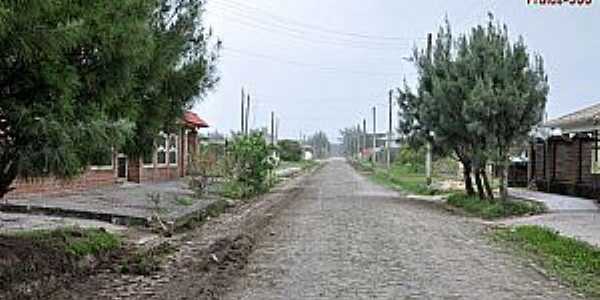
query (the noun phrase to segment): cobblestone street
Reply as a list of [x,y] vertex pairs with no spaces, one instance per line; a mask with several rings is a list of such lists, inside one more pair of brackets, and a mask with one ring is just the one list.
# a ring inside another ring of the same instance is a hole
[[369,182],[340,159],[328,163],[323,169],[307,180],[303,195],[280,213],[265,230],[268,234],[260,240],[250,257],[245,276],[236,281],[225,298],[230,299],[535,299],[568,299],[573,298],[566,289],[545,278],[526,263],[494,245],[484,235],[485,226],[462,217],[454,216],[431,204],[400,199],[395,192],[390,192]]

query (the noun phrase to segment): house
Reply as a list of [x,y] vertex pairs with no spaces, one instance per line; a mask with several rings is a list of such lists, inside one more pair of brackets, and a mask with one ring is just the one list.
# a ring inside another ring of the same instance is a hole
[[17,179],[13,184],[14,190],[7,194],[6,198],[16,198],[30,194],[49,194],[62,193],[70,191],[87,189],[127,182],[139,183],[171,180],[186,176],[191,159],[191,154],[195,153],[198,146],[198,135],[200,129],[209,127],[207,123],[196,114],[188,111],[184,115],[180,121],[177,132],[160,134],[155,141],[155,150],[148,156],[135,159],[109,148],[94,154],[92,159],[94,163],[90,166],[77,178],[66,180],[50,177],[46,177],[30,179]]
[[600,103],[547,122],[542,125],[553,134],[538,137],[530,144],[528,171],[529,182],[537,190],[578,196],[596,199],[600,199],[600,146],[599,142],[600,120]]

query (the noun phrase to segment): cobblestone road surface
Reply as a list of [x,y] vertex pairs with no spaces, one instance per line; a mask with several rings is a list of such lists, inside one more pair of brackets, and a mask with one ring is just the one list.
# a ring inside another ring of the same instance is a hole
[[545,278],[524,262],[506,253],[483,236],[484,225],[447,213],[431,204],[401,199],[394,193],[368,182],[343,161],[337,160],[329,163],[305,183],[303,196],[281,212],[266,229],[269,234],[259,241],[246,269],[246,274],[232,285],[225,299],[573,299],[566,289]]

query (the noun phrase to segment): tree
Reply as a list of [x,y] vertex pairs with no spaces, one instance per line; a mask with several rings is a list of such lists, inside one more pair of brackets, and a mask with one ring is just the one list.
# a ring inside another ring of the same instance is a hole
[[318,131],[318,132],[309,137],[307,141],[307,145],[312,145],[315,157],[321,159],[327,157],[329,154],[331,146],[326,134],[322,131]]
[[401,88],[398,100],[401,108],[401,123],[400,130],[414,140],[421,141],[426,140],[431,142],[439,148],[451,149],[463,165],[465,184],[469,195],[474,193],[471,181],[471,172],[473,172],[479,196],[483,198],[493,198],[493,194],[484,168],[491,159],[504,170],[502,178],[501,196],[506,199],[507,193],[506,171],[509,163],[508,155],[510,147],[527,136],[533,126],[541,120],[548,90],[542,59],[538,55],[531,63],[522,38],[513,46],[509,39],[506,28],[494,23],[492,15],[486,27],[477,25],[469,34],[453,39],[449,23],[440,29],[433,51],[433,57],[426,51],[415,51],[415,62],[420,75],[417,93],[413,94],[408,87]]
[[483,143],[488,147],[488,154],[501,169],[500,195],[505,200],[508,196],[507,183],[508,169],[510,162],[510,148],[524,142],[533,127],[542,120],[546,104],[549,87],[543,64],[543,58],[539,55],[530,55],[522,37],[514,43],[510,42],[507,27],[494,24],[492,15],[486,27],[480,26],[474,28],[468,38],[462,41],[467,44],[468,51],[459,57],[463,62],[476,76],[472,78],[475,83],[470,95],[471,100],[466,110],[469,123],[483,132],[487,138]]
[[339,131],[342,137],[342,148],[346,156],[351,156],[356,153],[361,146],[362,140],[362,133],[359,127],[348,127],[350,128],[345,128]]
[[149,152],[152,148],[152,139],[159,131],[173,126],[183,109],[188,108],[198,96],[213,86],[216,81],[214,74],[215,55],[207,48],[208,38],[201,25],[201,2],[178,0],[145,1],[139,0],[76,2],[63,0],[51,1],[36,0],[24,5],[18,1],[3,1],[0,5],[0,199],[8,192],[11,184],[18,175],[24,178],[52,175],[63,178],[70,178],[82,172],[94,156],[89,154],[104,148],[122,149],[129,153]]

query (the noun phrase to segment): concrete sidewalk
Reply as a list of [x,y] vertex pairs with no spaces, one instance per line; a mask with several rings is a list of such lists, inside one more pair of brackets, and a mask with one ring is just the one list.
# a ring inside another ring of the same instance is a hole
[[[100,188],[76,192],[58,196],[33,195],[19,199],[10,199],[0,206],[0,210],[6,213],[15,213],[38,214],[96,220],[123,225],[147,225],[155,214],[159,214],[164,221],[171,222],[176,222],[205,209],[217,200],[209,197],[198,199],[183,180],[157,183],[129,184]],[[150,195],[160,195],[156,202],[152,201]]]
[[540,202],[546,205],[550,213],[551,212],[600,212],[599,206],[595,200],[581,198],[541,192],[533,191],[521,188],[509,188],[509,195],[513,197],[525,199]]
[[512,188],[508,190],[511,196],[544,203],[547,207],[550,213],[526,217],[502,220],[495,223],[506,226],[536,225],[549,228],[557,231],[562,235],[583,241],[595,246],[600,246],[600,210],[598,205],[595,200],[586,199],[561,195]]

